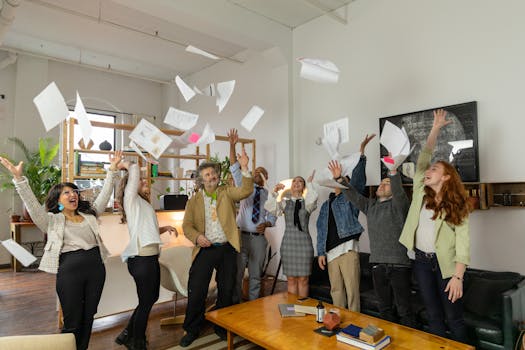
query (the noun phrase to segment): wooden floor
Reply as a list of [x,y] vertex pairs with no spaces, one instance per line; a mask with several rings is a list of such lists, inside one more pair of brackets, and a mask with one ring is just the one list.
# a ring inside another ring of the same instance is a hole
[[[58,333],[56,306],[55,275],[42,272],[21,272],[15,273],[9,270],[0,270],[0,336],[17,335]],[[147,336],[149,343],[149,349],[166,349],[178,344],[183,334],[181,325],[160,327],[160,319],[172,316],[174,303],[168,302],[153,306],[148,325]],[[125,348],[114,343],[114,339],[126,325],[131,312],[126,312],[114,316],[110,316],[95,320],[89,349],[96,350],[123,349]],[[264,295],[269,295],[273,279],[265,279],[263,283]],[[286,282],[278,281],[275,292],[286,291]],[[181,299],[177,305],[177,310],[181,312],[186,308],[186,299]],[[203,329],[201,334],[209,334],[213,332],[211,325],[207,324]]]

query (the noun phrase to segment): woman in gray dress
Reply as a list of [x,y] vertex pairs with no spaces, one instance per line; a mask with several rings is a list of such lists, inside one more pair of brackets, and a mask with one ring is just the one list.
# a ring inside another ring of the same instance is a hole
[[[308,297],[308,280],[311,273],[312,261],[314,255],[314,251],[311,238],[308,227],[310,214],[316,209],[318,195],[312,183],[314,173],[312,173],[307,182],[300,176],[295,177],[292,182],[291,189],[291,197],[277,201],[278,192],[284,189],[284,185],[280,183],[276,185],[272,194],[265,203],[265,209],[276,216],[284,214],[285,220],[285,230],[282,241],[280,251],[283,268],[283,272],[287,277],[287,282],[288,292],[303,297]],[[304,193],[306,187],[306,195]]]

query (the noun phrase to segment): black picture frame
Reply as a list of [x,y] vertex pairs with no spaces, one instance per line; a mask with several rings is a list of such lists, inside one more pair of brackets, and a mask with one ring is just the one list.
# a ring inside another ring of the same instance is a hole
[[[424,110],[386,117],[379,118],[380,133],[382,133],[385,122],[388,121],[399,127],[405,127],[411,146],[415,146],[414,150],[399,168],[403,183],[412,183],[412,176],[420,151],[424,147],[428,135],[433,125],[433,111],[442,108],[448,112],[446,118],[451,119],[452,123],[444,127],[441,131],[433,154],[432,161],[441,160],[449,161],[457,170],[463,182],[479,182],[479,163],[478,140],[477,111],[477,101],[472,101],[454,105],[432,108]],[[473,147],[460,150],[452,155],[452,146],[447,142],[473,139]],[[386,178],[388,170],[381,161],[381,178]],[[380,144],[380,157],[388,156],[388,152],[384,146]]]

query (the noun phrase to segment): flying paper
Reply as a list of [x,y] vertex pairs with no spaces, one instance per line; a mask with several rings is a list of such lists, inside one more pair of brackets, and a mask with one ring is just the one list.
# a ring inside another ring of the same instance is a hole
[[217,97],[216,104],[219,108],[219,113],[222,111],[228,102],[233,92],[235,84],[235,80],[231,80],[233,81],[229,81],[218,83],[217,86]]
[[220,59],[219,57],[200,49],[191,45],[188,45],[185,50],[188,52],[189,52],[201,55],[208,58],[216,60]]
[[323,178],[325,179],[321,179],[317,180],[317,183],[321,186],[332,188],[335,188],[345,189],[349,188],[339,183],[335,180],[332,178]]
[[354,169],[357,165],[359,161],[361,156],[361,152],[357,152],[350,155],[346,156],[344,156],[340,161],[340,162],[342,169],[342,173],[343,175],[351,177]]
[[195,86],[194,86],[193,90],[198,94],[212,97],[215,96],[216,96],[216,91],[214,83],[210,84],[201,90]]
[[264,114],[264,110],[262,109],[258,106],[254,105],[246,115],[241,122],[242,126],[249,131],[252,131],[253,128],[262,116]]
[[12,239],[1,241],[4,247],[8,250],[10,254],[23,264],[22,265],[26,267],[30,265],[38,259],[30,253],[23,247]]
[[199,115],[177,109],[173,107],[170,107],[165,117],[164,122],[165,123],[175,127],[181,130],[188,130],[195,126],[197,122]]
[[215,140],[215,135],[208,122],[199,138],[195,143],[196,146],[203,146],[207,144],[213,143]]
[[186,102],[190,100],[195,96],[195,92],[177,75],[175,79],[175,82]]
[[341,157],[338,151],[340,142],[340,134],[338,129],[333,128],[325,131],[325,136],[322,138],[321,143],[329,154],[330,159],[337,160]]
[[306,79],[322,83],[337,83],[339,76],[339,70],[335,64],[330,61],[326,60],[315,59],[307,58],[299,58],[298,60],[301,64],[300,76],[305,79]]
[[339,132],[339,141],[340,143],[344,143],[349,142],[349,122],[348,117],[345,117],[334,121],[324,124],[323,129],[325,137],[329,135],[333,135],[332,130],[337,129]]
[[192,134],[191,132],[191,136],[190,134],[188,139],[190,141],[188,142],[195,143],[199,140],[200,136],[199,134],[193,132]]
[[160,156],[166,149],[171,144],[172,140],[169,136],[160,131],[156,126],[144,119],[142,119],[128,137],[135,143],[139,145],[147,151],[157,160]]
[[[181,149],[186,147],[191,143],[190,139],[190,135],[193,133],[189,131],[185,131],[182,135],[178,136],[172,138],[172,142],[171,146],[175,148]],[[198,134],[197,136],[197,141],[198,139]]]
[[33,99],[33,101],[40,115],[47,132],[53,128],[68,117],[69,111],[63,97],[55,83],[56,82],[52,82],[41,92]]
[[76,106],[75,106],[74,115],[78,122],[81,132],[85,146],[86,144],[87,146],[91,138],[93,128],[89,120],[82,101],[77,90]]
[[381,144],[387,149],[390,154],[390,156],[382,158],[382,161],[389,170],[396,169],[406,159],[413,149],[410,148],[410,142],[405,129],[397,127],[393,123],[386,121],[384,125],[380,140]]

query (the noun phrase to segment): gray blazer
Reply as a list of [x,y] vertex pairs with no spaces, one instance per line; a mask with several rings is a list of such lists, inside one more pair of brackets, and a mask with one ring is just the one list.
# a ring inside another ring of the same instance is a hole
[[[17,191],[26,206],[29,213],[33,221],[40,230],[47,233],[47,242],[44,248],[44,252],[38,269],[43,271],[56,274],[58,270],[59,258],[63,243],[65,224],[65,216],[61,213],[56,214],[46,211],[45,207],[39,203],[29,186],[27,179],[25,178],[19,181],[13,181]],[[113,190],[113,186],[117,173],[116,171],[108,171],[102,190],[92,205],[98,214],[103,213]],[[110,255],[102,241],[99,232],[99,227],[96,216],[80,213],[84,218],[95,235],[98,244],[100,248],[102,258],[104,260]]]

